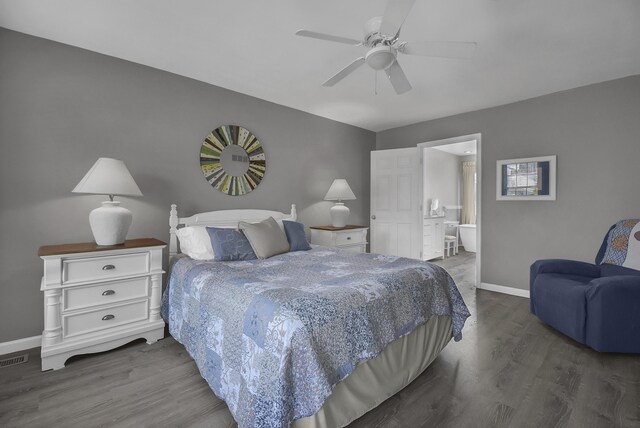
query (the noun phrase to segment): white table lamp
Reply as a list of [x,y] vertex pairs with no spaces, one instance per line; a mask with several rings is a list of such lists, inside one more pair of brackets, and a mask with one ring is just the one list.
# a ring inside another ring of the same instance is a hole
[[102,202],[102,206],[91,211],[89,218],[90,224],[96,244],[101,245],[115,245],[123,243],[132,221],[132,213],[127,209],[120,206],[120,201],[114,201],[114,195],[133,196],[142,196],[141,192],[124,163],[120,160],[108,158],[99,158],[89,171],[72,191],[74,193],[103,194],[109,196],[109,200]]
[[335,179],[324,198],[326,200],[330,200],[337,201],[330,210],[330,213],[333,227],[345,227],[347,223],[348,217],[350,212],[349,208],[344,205],[343,200],[355,200],[356,198],[353,192],[345,179]]

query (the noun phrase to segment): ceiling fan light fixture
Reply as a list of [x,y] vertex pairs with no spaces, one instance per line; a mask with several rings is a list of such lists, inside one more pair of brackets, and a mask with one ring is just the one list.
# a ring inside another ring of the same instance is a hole
[[466,59],[471,58],[477,46],[476,42],[459,42],[441,41],[409,42],[399,39],[402,27],[414,4],[418,0],[387,0],[387,5],[383,16],[377,16],[370,19],[364,24],[364,40],[359,40],[306,30],[298,30],[295,34],[300,36],[357,46],[370,48],[366,54],[357,58],[322,84],[328,87],[333,86],[352,73],[365,63],[375,71],[384,71],[398,95],[408,92],[412,87],[397,59],[398,52],[405,55]]
[[393,64],[396,58],[396,49],[392,46],[378,46],[369,50],[366,55],[365,58],[366,63],[374,70],[382,70],[386,69]]

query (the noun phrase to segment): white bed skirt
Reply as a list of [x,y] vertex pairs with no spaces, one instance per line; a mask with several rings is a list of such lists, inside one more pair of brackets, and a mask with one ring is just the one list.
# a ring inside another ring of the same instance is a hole
[[360,363],[349,376],[335,386],[332,393],[327,399],[321,409],[314,415],[294,421],[291,428],[325,428],[344,427],[401,390],[419,376],[439,354],[451,339],[451,318],[447,316],[433,316],[428,322],[407,335],[399,338],[390,344],[376,358]]

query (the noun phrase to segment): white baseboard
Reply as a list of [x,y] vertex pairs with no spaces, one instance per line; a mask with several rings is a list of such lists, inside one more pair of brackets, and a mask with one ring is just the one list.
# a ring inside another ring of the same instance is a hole
[[504,286],[488,283],[482,282],[478,288],[484,290],[502,293],[521,297],[530,298],[530,291],[528,290],[517,288]]
[[0,343],[0,355],[3,355],[21,351],[41,346],[41,335],[29,337],[6,342]]

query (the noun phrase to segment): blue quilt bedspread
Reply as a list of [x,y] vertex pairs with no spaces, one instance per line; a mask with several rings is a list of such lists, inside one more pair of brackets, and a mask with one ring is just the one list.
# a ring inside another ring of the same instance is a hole
[[460,340],[463,326],[469,312],[453,280],[443,268],[433,264],[411,259],[345,251],[324,247],[317,247],[309,251],[287,253],[264,260],[225,262],[196,261],[186,257],[179,258],[172,267],[168,286],[163,296],[162,313],[173,337],[184,345],[215,394],[225,401],[240,427],[288,427],[292,421],[316,413],[330,394],[334,385],[351,373],[359,362],[375,357],[392,341],[412,331],[435,315],[452,316],[453,339]]

